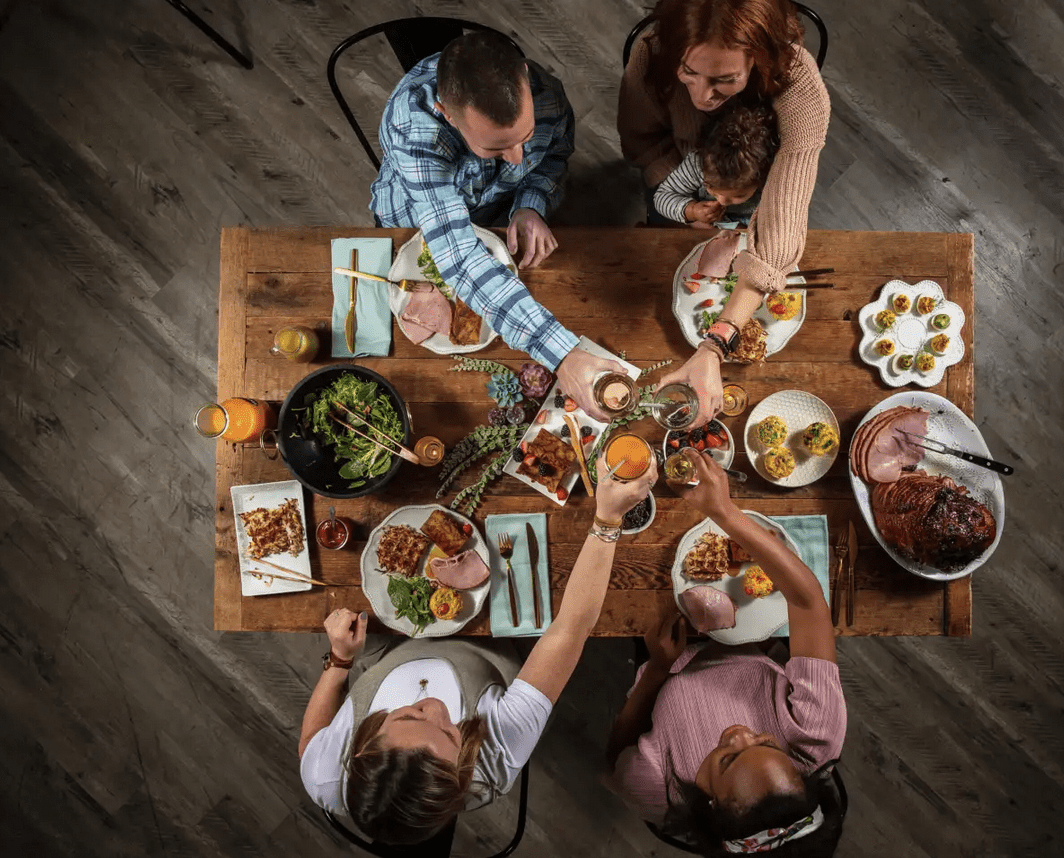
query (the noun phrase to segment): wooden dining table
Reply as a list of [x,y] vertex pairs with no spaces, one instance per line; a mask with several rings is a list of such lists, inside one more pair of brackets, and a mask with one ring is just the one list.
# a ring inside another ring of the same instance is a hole
[[[971,576],[943,583],[915,576],[896,564],[879,545],[862,518],[848,477],[846,449],[867,410],[894,392],[859,356],[859,312],[889,280],[934,280],[965,313],[964,356],[931,391],[947,398],[973,418],[974,327],[973,238],[971,234],[834,231],[810,231],[800,269],[832,267],[834,288],[808,290],[806,319],[785,348],[759,365],[723,367],[724,381],[741,384],[749,394],[749,409],[736,417],[723,417],[741,451],[748,411],[772,392],[793,388],[814,394],[831,407],[841,428],[841,451],[825,476],[801,488],[782,489],[759,476],[741,452],[732,465],[749,473],[748,481],[731,485],[739,506],[771,516],[824,514],[833,546],[853,521],[858,535],[853,623],[840,613],[838,635],[971,635]],[[331,238],[383,235],[393,240],[393,255],[415,230],[337,227],[266,229],[230,228],[222,232],[219,304],[218,401],[238,395],[280,403],[304,375],[326,364],[351,362],[328,357],[332,308]],[[680,262],[704,236],[695,230],[609,227],[557,227],[558,248],[540,267],[520,272],[527,287],[565,326],[643,368],[671,360],[673,369],[693,353],[672,311],[673,277]],[[331,499],[304,492],[309,535],[334,505],[338,514],[355,523],[353,540],[341,551],[324,551],[308,538],[312,575],[327,585],[296,593],[242,597],[230,487],[292,479],[283,461],[266,457],[259,446],[217,442],[215,595],[214,624],[218,630],[321,631],[324,617],[336,607],[372,611],[361,586],[360,556],[369,532],[394,510],[410,504],[446,503],[480,471],[474,467],[438,502],[439,469],[403,464],[396,477],[379,492],[357,499]],[[622,540],[595,635],[638,636],[673,602],[671,571],[680,537],[703,517],[674,496],[662,480],[655,489],[657,513],[649,529]],[[486,420],[491,406],[483,372],[449,372],[455,361],[407,341],[394,322],[390,355],[353,361],[388,378],[406,402],[413,420],[412,439],[435,435],[449,447]],[[505,474],[490,483],[472,520],[482,530],[487,514],[547,512],[550,593],[555,613],[559,608],[566,580],[594,516],[594,503],[578,485],[562,508]],[[276,330],[290,324],[318,326],[324,346],[316,362],[298,365],[270,352]],[[508,348],[500,339],[475,354],[518,369],[528,356]],[[630,427],[659,445],[664,431],[648,418]],[[465,626],[461,634],[490,635],[486,609]],[[658,369],[639,382],[652,383],[669,369]],[[374,616],[370,631],[389,631]]]

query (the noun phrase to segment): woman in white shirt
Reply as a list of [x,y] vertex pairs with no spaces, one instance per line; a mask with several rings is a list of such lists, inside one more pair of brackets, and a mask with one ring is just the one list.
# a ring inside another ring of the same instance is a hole
[[[459,639],[401,640],[393,645],[345,691],[349,671],[364,649],[367,617],[342,608],[325,619],[331,649],[325,669],[315,688],[304,715],[299,747],[303,782],[313,801],[381,843],[397,844],[422,843],[444,827],[458,812],[482,806],[509,790],[537,744],[553,706],[575,668],[587,637],[598,620],[609,580],[623,514],[646,496],[658,475],[654,462],[646,475],[628,484],[606,479],[596,490],[596,518],[567,582],[558,614],[522,665],[498,650]],[[600,460],[599,474],[607,469]]]

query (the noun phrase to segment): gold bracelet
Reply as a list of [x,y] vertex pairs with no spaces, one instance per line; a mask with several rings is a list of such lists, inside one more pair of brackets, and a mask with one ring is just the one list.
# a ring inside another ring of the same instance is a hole
[[620,528],[623,524],[623,520],[613,521],[608,521],[603,519],[596,515],[594,518],[594,524],[601,527],[612,528]]
[[724,354],[722,349],[710,339],[703,339],[699,344],[698,348],[704,347],[717,355],[722,364],[724,361]]

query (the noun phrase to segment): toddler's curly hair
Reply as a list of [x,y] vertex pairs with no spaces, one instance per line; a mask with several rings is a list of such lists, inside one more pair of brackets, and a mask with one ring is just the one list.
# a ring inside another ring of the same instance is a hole
[[775,111],[768,105],[749,106],[737,101],[716,123],[711,123],[699,147],[706,186],[718,189],[731,189],[761,187],[766,179],[779,146],[779,141]]

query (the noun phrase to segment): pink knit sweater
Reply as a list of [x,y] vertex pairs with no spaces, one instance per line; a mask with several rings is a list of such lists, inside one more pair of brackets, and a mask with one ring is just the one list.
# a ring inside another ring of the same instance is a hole
[[660,824],[666,812],[667,761],[670,756],[678,778],[692,783],[703,760],[715,748],[724,729],[737,723],[759,732],[771,733],[784,749],[798,750],[813,760],[812,764],[798,763],[802,772],[810,772],[840,755],[845,736],[847,716],[837,664],[825,660],[793,656],[784,668],[764,655],[748,653],[693,659],[700,647],[688,647],[673,666],[672,673],[659,692],[652,714],[652,729],[618,757],[612,787],[645,819]]
[[[808,208],[816,178],[819,154],[824,145],[830,113],[829,97],[813,57],[802,47],[796,46],[788,87],[773,100],[780,136],[780,147],[764,187],[761,201],[749,228],[749,249],[736,257],[735,270],[764,293],[785,289],[785,273],[794,268],[803,254],[808,221]],[[624,158],[641,168],[648,188],[658,185],[679,165],[683,157],[695,150],[706,115],[694,108],[685,87],[677,85],[667,106],[661,103],[645,75],[651,54],[646,32],[635,44],[621,83],[618,126]]]

